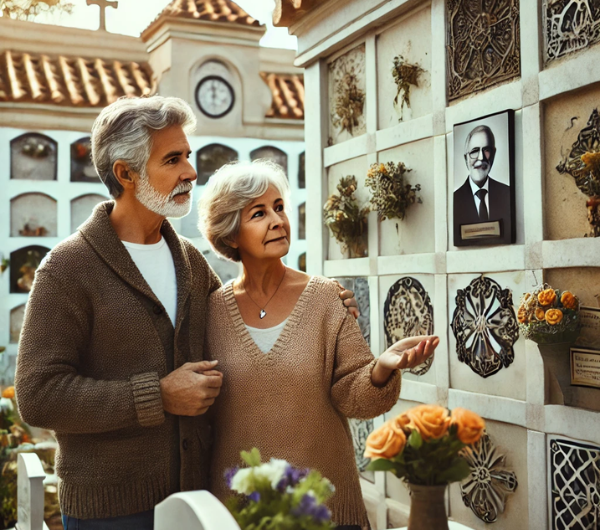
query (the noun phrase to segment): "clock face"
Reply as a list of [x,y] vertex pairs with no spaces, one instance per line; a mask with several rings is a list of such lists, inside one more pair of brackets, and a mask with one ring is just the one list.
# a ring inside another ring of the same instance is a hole
[[201,80],[197,86],[195,95],[197,105],[202,112],[209,117],[214,118],[219,118],[225,116],[232,108],[234,104],[235,98],[234,92],[230,84],[224,79],[218,76],[207,76]]

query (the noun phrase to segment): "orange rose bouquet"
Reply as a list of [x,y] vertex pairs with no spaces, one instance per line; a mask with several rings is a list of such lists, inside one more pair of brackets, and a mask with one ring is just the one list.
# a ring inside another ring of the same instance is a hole
[[533,292],[523,294],[517,314],[521,334],[527,338],[539,344],[547,344],[567,342],[574,342],[580,331],[579,307],[580,303],[577,297],[568,291],[561,291],[546,284],[537,287]]
[[367,470],[378,471],[390,471],[411,484],[420,485],[443,485],[462,480],[470,474],[470,467],[460,452],[466,447],[479,441],[485,428],[484,420],[476,414],[466,409],[456,408],[451,411],[443,407],[435,405],[420,405],[388,421],[369,435],[366,442],[365,457],[372,459]]

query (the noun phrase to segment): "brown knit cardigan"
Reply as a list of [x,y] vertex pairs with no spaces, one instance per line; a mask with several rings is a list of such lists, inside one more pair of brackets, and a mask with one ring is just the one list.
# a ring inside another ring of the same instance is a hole
[[[186,362],[203,360],[203,351],[206,311],[209,294],[220,286],[220,282],[203,257],[191,244],[177,235],[167,220],[160,229],[173,255],[177,281],[177,313],[175,330],[165,309],[145,281],[112,227],[109,218],[113,202],[99,204],[80,230],[53,249],[38,270],[28,303],[20,342],[15,383],[19,410],[26,423],[55,431],[59,447],[55,466],[61,480],[59,494],[63,513],[79,518],[101,518],[119,516],[149,510],[175,490],[205,488],[210,434],[205,417],[176,417],[164,412],[158,380]],[[180,463],[180,484],[174,484],[173,462]]]
[[207,355],[217,360],[224,375],[221,393],[215,404],[213,428],[215,432],[210,490],[222,500],[231,495],[226,486],[223,476],[225,470],[240,464],[240,451],[258,447],[265,461],[273,457],[285,459],[297,467],[317,469],[335,485],[336,492],[329,503],[334,521],[341,525],[358,525],[367,530],[368,522],[361,492],[347,417],[372,418],[389,410],[398,401],[401,378],[397,370],[384,387],[375,387],[370,380],[375,360],[363,338],[356,320],[349,314],[339,299],[339,289],[333,281],[312,276],[272,350],[265,354],[257,347],[246,328],[239,311],[231,282],[211,295],[207,328]]

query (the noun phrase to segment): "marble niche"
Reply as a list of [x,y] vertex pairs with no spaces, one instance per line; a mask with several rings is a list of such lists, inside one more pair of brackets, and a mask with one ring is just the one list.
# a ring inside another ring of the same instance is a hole
[[22,304],[12,309],[10,313],[10,344],[17,344],[19,341],[20,334],[23,324],[26,304]]
[[329,66],[328,81],[329,115],[329,145],[333,145],[366,133],[365,101],[366,97],[365,45],[361,44],[332,61]]
[[76,141],[71,144],[71,182],[101,183],[101,181],[96,171],[91,159],[91,142],[90,137],[85,137]]
[[12,140],[10,144],[11,179],[24,180],[56,180],[57,176],[57,142],[50,137],[37,133],[26,133]]
[[33,283],[35,272],[43,259],[49,250],[46,246],[33,245],[15,250],[10,255],[10,293],[28,293],[31,289]]
[[57,201],[50,196],[40,193],[26,193],[13,198],[10,202],[11,223],[10,228],[10,233],[11,237],[57,237]]
[[197,181],[197,185],[205,185],[212,174],[226,164],[238,160],[239,156],[237,151],[227,146],[219,144],[210,144],[198,150],[196,155],[197,171],[198,176]]
[[272,146],[264,146],[254,150],[250,153],[250,157],[252,161],[259,159],[268,159],[282,167],[286,175],[288,174],[288,157],[286,153],[282,150]]

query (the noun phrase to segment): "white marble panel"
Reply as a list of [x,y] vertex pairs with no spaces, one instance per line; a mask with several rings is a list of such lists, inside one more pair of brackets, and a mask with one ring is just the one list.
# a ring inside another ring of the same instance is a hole
[[[392,127],[402,121],[407,121],[431,113],[432,98],[431,89],[431,6],[420,7],[415,12],[402,18],[400,22],[381,33],[377,40],[378,102],[378,129],[384,129]],[[402,105],[403,91],[395,102],[398,91],[392,72],[394,64],[394,57],[402,56],[407,64],[416,65],[423,70],[418,79],[418,86],[410,85],[410,106]]]
[[76,198],[71,201],[71,233],[74,233],[80,225],[84,223],[91,214],[95,206],[99,203],[108,200],[108,197],[97,194],[88,194]]
[[414,204],[407,209],[405,220],[393,219],[382,221],[380,229],[380,255],[385,256],[404,254],[417,254],[435,252],[435,204],[433,147],[435,143],[431,137],[420,141],[407,144],[379,153],[379,162],[402,162],[413,171],[405,173],[406,181],[413,186],[420,183],[421,187],[419,194],[423,202]]
[[[451,388],[481,394],[501,396],[519,400],[526,400],[526,373],[525,340],[521,338],[513,344],[514,360],[507,368],[503,367],[497,372],[485,378],[477,374],[466,364],[458,360],[456,345],[456,338],[450,328],[449,333],[450,382]],[[489,274],[489,277],[498,283],[502,289],[508,289],[512,290],[513,304],[518,304],[521,297],[528,287],[525,283],[526,277],[524,271]],[[465,289],[471,281],[480,275],[474,274],[463,274],[459,275],[448,275],[448,297],[449,301],[448,314],[449,322],[452,322],[456,305],[455,301],[458,289]]]
[[[328,170],[328,197],[334,194],[340,195],[336,188],[341,178],[350,175],[355,175],[357,182],[357,189],[355,195],[361,208],[367,205],[369,198],[369,191],[365,188],[364,183],[367,171],[367,160],[366,155],[331,166]],[[339,244],[328,229],[329,240],[328,257],[329,260],[336,260],[346,258],[348,254],[343,252]]]
[[[383,326],[383,333],[382,337],[384,341],[383,348],[391,346],[385,344],[386,340],[385,327],[386,323],[386,316],[384,313],[384,308],[390,289],[402,278],[408,276],[418,281],[421,285],[429,297],[429,309],[433,318],[435,310],[433,306],[435,299],[435,275],[414,274],[403,276],[380,276],[380,288],[379,292],[381,321]],[[403,385],[405,381],[416,381],[433,385],[436,383],[435,369],[435,357],[430,368],[424,375],[416,375],[407,371],[403,371]],[[403,316],[410,319],[418,318],[421,321],[429,316],[424,313],[430,313],[424,308],[423,314],[417,314],[414,307],[410,306],[411,313]],[[391,319],[389,323],[391,328],[399,330],[403,328],[402,324],[404,320],[396,326],[393,325],[394,318],[390,315],[387,318]],[[439,334],[444,331],[433,328],[433,334]],[[402,309],[409,309],[409,305],[402,305]],[[393,308],[398,308],[397,303]]]
[[40,193],[27,193],[11,199],[11,237],[29,237],[33,236],[42,237],[57,237],[57,201],[50,196]]

